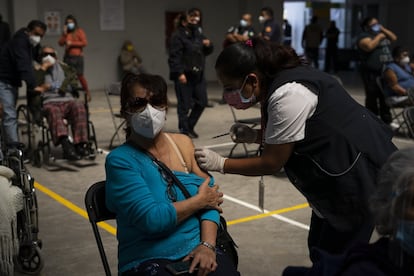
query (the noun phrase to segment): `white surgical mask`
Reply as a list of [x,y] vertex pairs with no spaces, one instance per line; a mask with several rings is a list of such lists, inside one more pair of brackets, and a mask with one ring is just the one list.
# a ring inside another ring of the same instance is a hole
[[376,32],[380,32],[381,28],[381,25],[377,23],[378,24],[373,24],[375,25],[371,26],[371,29],[372,31],[378,33]]
[[249,24],[248,23],[246,20],[242,19],[240,21],[240,25],[241,27],[245,27]]
[[42,58],[42,63],[49,63],[53,65],[56,63],[56,59],[50,55],[48,55]]
[[259,18],[258,19],[260,23],[264,23],[266,20],[264,16],[259,16]]
[[165,124],[166,116],[166,110],[161,110],[153,107],[148,103],[146,107],[142,112],[134,113],[131,118],[130,124],[133,132],[142,136],[148,138],[152,139],[161,131]]
[[37,46],[40,42],[41,41],[41,37],[40,36],[32,35],[29,38],[29,40],[31,44],[33,47]]
[[408,56],[404,56],[406,57],[403,57],[400,61],[401,64],[406,65],[404,64],[409,64],[410,62],[410,58]]
[[75,23],[71,22],[67,24],[68,31],[69,30],[73,30],[75,27]]

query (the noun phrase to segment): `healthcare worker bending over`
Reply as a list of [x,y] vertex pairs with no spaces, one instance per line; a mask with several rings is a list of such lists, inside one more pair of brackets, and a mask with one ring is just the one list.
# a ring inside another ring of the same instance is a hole
[[231,127],[230,134],[233,140],[238,143],[261,143],[263,138],[264,147],[261,156],[238,159],[225,158],[206,148],[197,149],[195,153],[199,165],[206,170],[250,176],[270,175],[284,168],[291,182],[307,199],[312,209],[308,246],[321,248],[331,253],[340,253],[356,241],[369,241],[374,227],[372,216],[368,208],[368,197],[376,188],[376,179],[379,170],[388,157],[396,148],[392,142],[392,131],[368,110],[356,102],[333,77],[303,64],[293,49],[257,38],[252,41],[232,45],[224,49],[218,57],[215,66],[218,77],[224,87],[224,97],[229,105],[243,109],[260,102],[262,110],[262,130],[254,130],[245,125],[236,124]]

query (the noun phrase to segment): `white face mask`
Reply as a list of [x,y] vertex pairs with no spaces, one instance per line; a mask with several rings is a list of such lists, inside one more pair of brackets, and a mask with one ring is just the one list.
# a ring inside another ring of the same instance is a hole
[[131,118],[130,124],[133,132],[147,138],[153,139],[161,130],[164,127],[166,118],[166,110],[161,110],[153,107],[148,103],[146,107],[142,112],[138,113],[134,113]]
[[404,57],[400,60],[401,65],[402,64],[409,64],[410,62],[410,58],[408,56],[406,56]]
[[245,27],[249,24],[248,23],[246,20],[242,19],[240,21],[240,25],[241,27]]
[[266,20],[264,16],[259,16],[259,18],[258,19],[260,23],[264,23]]
[[29,38],[30,42],[33,47],[37,46],[40,42],[41,41],[41,37],[40,36],[32,35]]
[[68,30],[74,30],[75,28],[75,23],[71,22],[66,24],[68,25],[67,26]]
[[53,65],[56,63],[56,59],[50,55],[48,55],[42,58],[42,63],[49,63]]

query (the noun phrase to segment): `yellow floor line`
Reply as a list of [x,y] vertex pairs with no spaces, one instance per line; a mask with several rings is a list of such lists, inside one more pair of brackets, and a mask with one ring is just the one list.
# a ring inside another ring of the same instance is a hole
[[234,220],[228,221],[228,225],[232,225],[240,223],[246,222],[263,218],[277,214],[287,213],[288,212],[305,208],[309,207],[308,203],[304,203],[298,205],[281,209],[276,210],[261,214],[250,216]]
[[[37,182],[35,182],[35,188],[42,192],[63,205],[69,209],[83,217],[88,220],[89,220],[87,213],[85,210],[79,207],[68,200]],[[250,221],[259,219],[267,217],[272,215],[286,213],[292,211],[301,209],[309,207],[308,203],[305,203],[294,206],[276,210],[262,214],[255,215],[242,218],[234,220],[228,221],[228,225],[232,225]],[[97,223],[100,227],[113,235],[116,235],[116,228],[104,222]]]
[[[35,182],[35,188],[40,191],[52,198],[74,212],[78,214],[88,220],[89,220],[87,213],[85,210],[79,207],[61,196],[42,185],[37,182]],[[116,228],[104,222],[97,223],[100,227],[113,235],[116,235]]]

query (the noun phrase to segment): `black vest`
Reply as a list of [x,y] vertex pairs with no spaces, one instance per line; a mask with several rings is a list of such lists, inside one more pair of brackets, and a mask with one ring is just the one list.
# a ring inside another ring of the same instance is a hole
[[[337,229],[350,230],[371,215],[368,209],[368,199],[375,188],[377,173],[388,157],[396,148],[392,141],[392,131],[367,109],[356,102],[333,77],[309,67],[300,66],[295,68],[282,71],[275,78],[269,90],[269,95],[279,87],[286,83],[295,81],[304,85],[318,96],[318,103],[314,114],[306,121],[305,138],[295,143],[294,151],[285,166],[285,170],[290,180],[301,193],[306,197],[310,204],[316,209]],[[263,113],[267,114],[267,105],[263,105]]]

